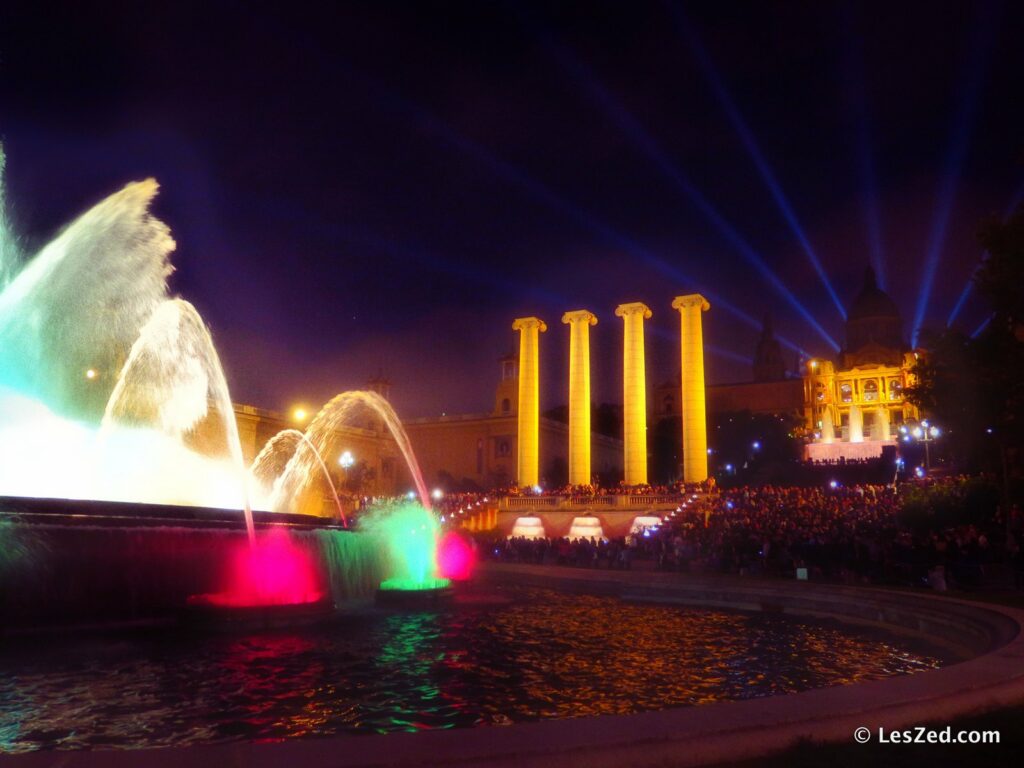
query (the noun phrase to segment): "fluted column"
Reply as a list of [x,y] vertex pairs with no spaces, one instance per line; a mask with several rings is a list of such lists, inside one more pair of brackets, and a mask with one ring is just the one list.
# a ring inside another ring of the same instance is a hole
[[561,321],[570,326],[569,399],[569,455],[568,459],[569,481],[570,485],[585,485],[591,483],[591,402],[589,344],[589,327],[597,323],[597,316],[586,310],[578,310],[564,313]]
[[622,317],[624,321],[623,370],[623,404],[624,480],[627,485],[642,485],[648,482],[647,465],[645,347],[644,342],[644,320],[652,317],[652,311],[642,302],[620,304],[615,311],[616,316]]
[[546,331],[548,326],[537,317],[518,318],[513,322],[512,329],[520,332],[519,377],[518,396],[518,451],[517,482],[520,487],[537,486],[539,479],[539,333]]
[[709,302],[698,293],[675,298],[671,306],[680,312],[681,320],[681,399],[683,454],[683,482],[701,482],[707,479],[707,450],[705,386],[701,313],[711,308]]

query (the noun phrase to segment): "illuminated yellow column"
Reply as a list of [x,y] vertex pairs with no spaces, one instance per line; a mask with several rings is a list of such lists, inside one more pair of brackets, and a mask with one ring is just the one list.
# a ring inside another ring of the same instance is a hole
[[543,321],[535,317],[518,318],[513,322],[512,329],[520,331],[519,379],[518,392],[518,486],[523,487],[538,485],[539,474],[539,333],[546,331],[547,327]]
[[705,386],[701,313],[711,308],[709,302],[699,294],[675,297],[671,307],[679,310],[681,317],[681,401],[683,452],[683,482],[701,482],[707,479],[707,452]]
[[570,325],[569,398],[569,451],[568,462],[569,484],[574,485],[585,485],[591,483],[591,416],[589,342],[589,327],[597,323],[597,317],[587,310],[578,310],[564,313],[562,322]]
[[623,398],[624,480],[627,485],[639,485],[648,483],[647,468],[645,348],[644,341],[644,320],[652,317],[652,311],[642,302],[619,304],[614,313],[624,319],[623,370]]

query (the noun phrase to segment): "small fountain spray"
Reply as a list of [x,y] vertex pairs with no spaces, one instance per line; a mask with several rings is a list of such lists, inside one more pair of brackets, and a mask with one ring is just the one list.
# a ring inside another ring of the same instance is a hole
[[221,364],[208,329],[193,305],[182,299],[170,299],[159,304],[133,344],[108,401],[101,424],[100,433],[101,439],[115,424],[136,423],[152,427],[180,441],[207,415],[211,398],[224,429],[228,448],[240,482],[247,531],[251,542],[255,535],[248,490],[247,475],[231,398]]
[[313,453],[328,484],[334,499],[339,518],[347,528],[347,521],[339,495],[327,466],[321,454],[304,433],[296,429],[286,429],[279,432],[268,441],[254,460],[250,468],[250,473],[255,480],[260,481],[273,471],[274,467],[279,460],[279,455],[285,448],[293,456],[303,446]]
[[[320,410],[307,429],[306,436],[321,456],[328,454],[339,428],[352,423],[353,417],[368,411],[381,419],[395,441],[406,462],[418,492],[423,508],[429,511],[431,507],[430,498],[409,439],[397,415],[387,400],[377,393],[370,391],[349,391],[337,395]],[[276,482],[271,499],[274,508],[284,508],[301,493],[313,471],[315,458],[310,454],[295,454]]]

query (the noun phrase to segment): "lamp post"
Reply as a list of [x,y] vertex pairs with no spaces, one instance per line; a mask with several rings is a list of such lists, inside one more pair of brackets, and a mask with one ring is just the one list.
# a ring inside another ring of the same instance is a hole
[[354,464],[355,460],[353,455],[350,450],[345,450],[340,456],[338,461],[344,472],[345,484],[346,490],[348,490],[349,470]]
[[926,418],[920,424],[910,428],[902,426],[901,431],[904,435],[904,440],[908,442],[911,438],[921,441],[925,446],[926,471],[930,472],[930,443],[937,439],[941,435],[941,431],[937,426],[930,424]]

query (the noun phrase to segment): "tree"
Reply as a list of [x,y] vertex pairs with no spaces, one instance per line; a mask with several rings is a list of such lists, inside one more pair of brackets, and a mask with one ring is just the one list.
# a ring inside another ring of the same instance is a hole
[[988,302],[992,315],[984,331],[974,339],[952,329],[922,333],[928,353],[921,358],[914,370],[919,383],[908,392],[909,399],[947,429],[949,448],[959,466],[965,469],[992,469],[1002,476],[1005,502],[1011,494],[1011,487],[1020,475],[1024,421],[1024,304],[1024,206],[1020,206],[1007,220],[988,220],[982,227],[979,238],[986,254],[974,279],[978,294]]

